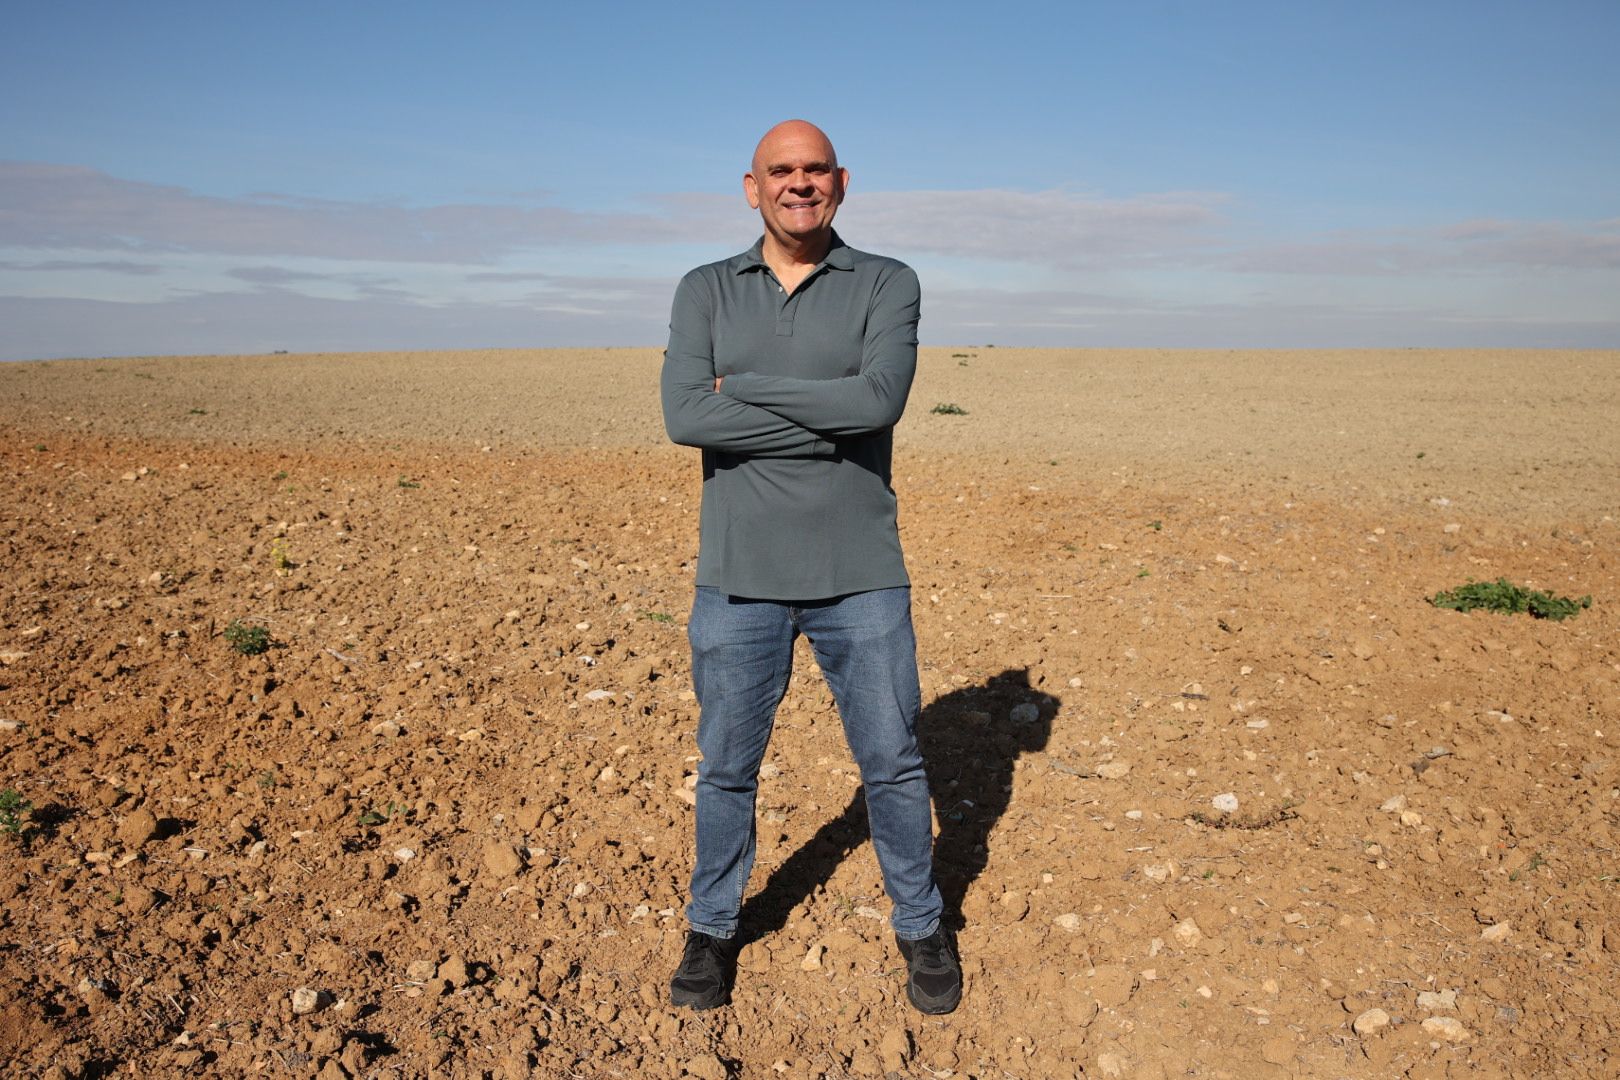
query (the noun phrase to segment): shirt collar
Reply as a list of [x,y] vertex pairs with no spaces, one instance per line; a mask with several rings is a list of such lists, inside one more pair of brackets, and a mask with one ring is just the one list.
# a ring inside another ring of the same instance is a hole
[[[829,251],[817,268],[823,265],[833,269],[852,270],[854,266],[853,250],[846,245],[834,229],[832,233]],[[734,257],[731,261],[733,271],[738,274],[766,267],[762,254],[764,236],[762,235],[749,250]]]

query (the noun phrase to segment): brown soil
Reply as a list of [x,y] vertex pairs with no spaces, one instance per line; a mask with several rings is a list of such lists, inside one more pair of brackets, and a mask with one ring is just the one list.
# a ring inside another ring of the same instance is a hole
[[[954,1016],[925,1019],[908,1008],[850,762],[828,697],[806,653],[783,708],[761,792],[760,852],[734,1004],[703,1015],[668,1008],[664,984],[680,950],[696,719],[683,632],[696,541],[697,455],[661,442],[654,352],[636,351],[82,361],[0,366],[5,574],[0,612],[0,784],[33,805],[0,840],[0,1064],[7,1075],[1050,1077],[1613,1076],[1620,1039],[1620,753],[1619,357],[1611,353],[1129,353],[930,349],[899,438],[895,481],[913,578],[941,879],[961,929],[967,996]],[[1499,577],[1593,602],[1567,622],[1435,609],[1425,598],[1464,581]],[[224,635],[233,621],[269,628],[269,652],[240,656]]]

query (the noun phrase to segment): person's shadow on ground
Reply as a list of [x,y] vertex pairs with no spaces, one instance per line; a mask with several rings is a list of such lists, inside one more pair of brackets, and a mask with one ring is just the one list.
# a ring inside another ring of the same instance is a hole
[[[939,828],[935,843],[935,871],[944,904],[946,926],[955,930],[962,926],[962,904],[968,888],[988,864],[988,836],[1009,805],[1015,763],[1021,755],[1045,748],[1060,700],[1030,687],[1028,669],[1008,669],[977,686],[965,687],[937,699],[922,710],[918,730]],[[828,881],[840,863],[869,836],[863,788],[857,788],[844,812],[828,822],[772,872],[761,890],[747,899],[740,917],[739,944],[746,945],[784,927],[792,910]]]

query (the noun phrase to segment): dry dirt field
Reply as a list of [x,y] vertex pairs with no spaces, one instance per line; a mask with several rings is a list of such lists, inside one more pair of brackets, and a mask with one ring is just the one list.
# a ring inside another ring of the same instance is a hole
[[[670,1009],[663,994],[682,942],[696,722],[683,632],[696,547],[697,454],[662,441],[653,350],[65,361],[0,365],[0,454],[9,480],[0,516],[0,786],[29,805],[0,812],[0,1073],[23,1076],[616,1077],[1599,1077],[1620,1067],[1620,353],[1026,351],[930,348],[897,440],[895,480],[914,589],[939,869],[964,956],[967,993],[955,1015],[925,1019],[907,1007],[854,769],[807,652],[784,704],[760,793],[760,847],[734,1004],[702,1015]],[[1501,578],[1593,602],[1569,621],[1438,609],[1426,598],[1469,580]],[[225,636],[233,622],[267,629],[269,651],[241,656]]]

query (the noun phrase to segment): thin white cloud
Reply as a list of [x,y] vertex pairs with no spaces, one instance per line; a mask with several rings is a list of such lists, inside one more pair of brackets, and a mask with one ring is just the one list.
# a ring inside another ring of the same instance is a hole
[[[647,212],[583,212],[555,206],[451,204],[418,207],[262,194],[237,199],[203,195],[178,187],[125,180],[85,167],[0,161],[0,247],[299,256],[333,259],[489,263],[514,253],[559,246],[709,244],[727,236],[745,237],[757,227],[740,196],[689,193],[650,197]],[[1112,199],[1061,192],[976,191],[871,192],[849,200],[841,221],[868,248],[1073,267],[1122,258],[1163,258],[1209,242],[1220,195],[1151,195]]]
[[1215,230],[1224,221],[1219,209],[1226,197],[1207,193],[1151,195],[1112,199],[1059,191],[1027,192],[999,190],[887,192],[852,196],[840,219],[851,236],[858,236],[862,247],[1068,267],[1119,265],[1121,261],[1173,260],[1215,242]]
[[155,263],[141,263],[125,260],[90,260],[56,259],[28,262],[0,260],[0,270],[24,272],[97,272],[141,276],[157,275],[163,271],[163,266]]
[[1461,274],[1503,270],[1620,270],[1620,219],[1577,222],[1474,219],[1423,229],[1332,234],[1307,241],[1259,246],[1234,254],[1221,263],[1228,268],[1247,272],[1378,276],[1446,273]]
[[452,204],[419,207],[284,196],[225,198],[198,194],[179,187],[125,180],[85,167],[25,162],[0,162],[0,245],[25,248],[214,253],[437,262],[485,263],[513,251],[559,244],[692,242],[713,238],[697,234],[695,223],[654,213],[587,213],[551,206]]

